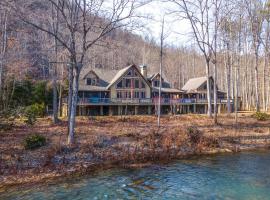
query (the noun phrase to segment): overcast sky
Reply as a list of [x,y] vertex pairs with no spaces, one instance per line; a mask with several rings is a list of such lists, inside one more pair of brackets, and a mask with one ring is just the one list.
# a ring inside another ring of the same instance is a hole
[[192,35],[191,35],[189,22],[185,20],[176,20],[171,14],[167,14],[170,13],[175,7],[175,6],[169,3],[163,3],[155,1],[143,7],[139,10],[140,13],[149,15],[154,19],[145,21],[147,29],[143,32],[139,32],[137,33],[143,35],[145,34],[149,34],[153,36],[156,40],[159,40],[161,29],[161,24],[163,16],[165,15],[165,27],[164,27],[166,35],[168,35],[165,42],[168,44],[176,46],[190,46],[192,42]]

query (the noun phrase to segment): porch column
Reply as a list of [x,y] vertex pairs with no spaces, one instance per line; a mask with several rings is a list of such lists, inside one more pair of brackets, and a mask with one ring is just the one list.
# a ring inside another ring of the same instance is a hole
[[103,110],[103,106],[100,106],[100,115],[103,116],[104,115]]
[[136,106],[135,104],[135,115],[138,115],[139,106]]
[[190,112],[190,105],[187,105],[187,114],[191,113]]
[[75,115],[81,116],[82,115],[81,106],[79,104],[78,109],[78,113]]
[[118,110],[118,115],[122,115],[122,111],[121,113],[122,109],[122,106],[117,106]]
[[112,116],[113,115],[113,111],[112,106],[109,106],[109,116]]
[[218,114],[222,113],[221,112],[221,108],[222,104],[218,104],[217,107],[218,105]]
[[85,114],[86,112],[86,106],[82,106],[81,115],[83,116],[87,115]]
[[207,113],[207,105],[204,105],[205,111],[204,111],[206,115]]
[[148,114],[151,115],[152,114],[151,111],[151,106],[148,106]]
[[196,104],[193,104],[193,112],[196,113],[197,112],[196,109]]

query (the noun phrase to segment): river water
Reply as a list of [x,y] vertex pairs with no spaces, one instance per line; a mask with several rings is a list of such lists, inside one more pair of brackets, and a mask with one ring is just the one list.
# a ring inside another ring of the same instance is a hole
[[213,156],[204,156],[188,159],[176,161],[165,165],[155,165],[146,168],[130,170],[131,169],[118,169],[108,170],[87,176],[64,180],[60,182],[28,187],[13,188],[0,194],[0,200],[9,199],[22,199],[29,200],[33,199],[37,200],[58,199],[72,200],[83,199],[146,199],[164,199],[168,200],[181,199],[197,199],[201,200],[206,199],[230,199],[257,200],[270,199],[270,151],[261,151],[259,152],[249,152],[233,154],[225,154]]

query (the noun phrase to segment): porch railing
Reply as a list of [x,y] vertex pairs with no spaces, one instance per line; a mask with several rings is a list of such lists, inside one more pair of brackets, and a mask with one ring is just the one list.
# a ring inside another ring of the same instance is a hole
[[[110,98],[97,98],[94,97],[90,98],[78,98],[78,104],[153,104],[155,105],[159,103],[158,98],[150,98],[134,99],[130,99]],[[207,103],[207,99],[201,99],[183,98],[176,99],[166,98],[161,98],[161,103],[162,105],[181,104],[190,104]],[[222,103],[223,104],[227,103],[227,99],[218,99],[218,103]],[[67,98],[65,98],[63,103],[67,103]],[[233,103],[232,100],[229,102]],[[212,103],[214,103],[213,100]]]

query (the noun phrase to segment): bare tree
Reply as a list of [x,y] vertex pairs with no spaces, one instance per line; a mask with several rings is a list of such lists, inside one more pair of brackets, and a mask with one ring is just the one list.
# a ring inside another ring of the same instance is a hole
[[165,16],[163,16],[161,28],[160,43],[160,70],[159,74],[160,72],[159,87],[159,91],[158,108],[158,127],[160,127],[160,123],[161,107],[161,95],[162,83],[162,79],[163,63],[163,48],[164,38],[165,40],[164,35],[164,20]]
[[262,31],[263,16],[261,12],[263,10],[263,6],[261,2],[259,1],[250,0],[246,0],[246,8],[248,13],[249,19],[250,33],[251,31],[252,37],[252,41],[255,59],[254,70],[255,85],[256,109],[257,112],[260,111],[260,104],[259,85],[259,77],[258,73],[259,59],[259,53],[260,47],[262,43],[261,37]]
[[210,74],[210,63],[213,57],[213,37],[211,31],[211,10],[213,6],[212,2],[205,0],[196,0],[192,1],[186,0],[172,0],[170,1],[177,5],[180,10],[175,12],[179,14],[182,18],[182,12],[184,12],[186,18],[190,24],[192,29],[192,33],[194,36],[197,44],[204,57],[205,63],[205,68],[207,80],[207,90],[208,112],[208,116],[212,118],[212,105],[211,97]]
[[49,29],[44,10],[42,14],[38,9],[33,10],[33,7],[45,7],[45,11],[48,4],[40,1],[33,1],[11,0],[8,4],[22,21],[52,36],[57,40],[58,44],[64,47],[68,51],[70,56],[69,79],[69,102],[68,100],[69,109],[68,144],[73,144],[74,142],[75,119],[78,95],[79,77],[82,67],[87,61],[88,54],[90,49],[99,43],[110,33],[116,29],[126,27],[131,25],[135,28],[135,10],[148,2],[145,1],[134,0],[112,1],[104,1],[94,0],[90,1],[84,0],[73,0],[69,1],[65,0],[48,0],[55,8],[59,14],[61,25],[59,25],[60,34],[55,34],[55,32]]
[[[5,57],[7,49],[7,29],[8,11],[5,9],[0,9],[0,38],[1,36],[0,43],[0,102],[2,102],[3,98],[2,94],[4,93],[2,91],[3,87],[3,81],[4,67]],[[1,110],[1,106],[0,108]]]

